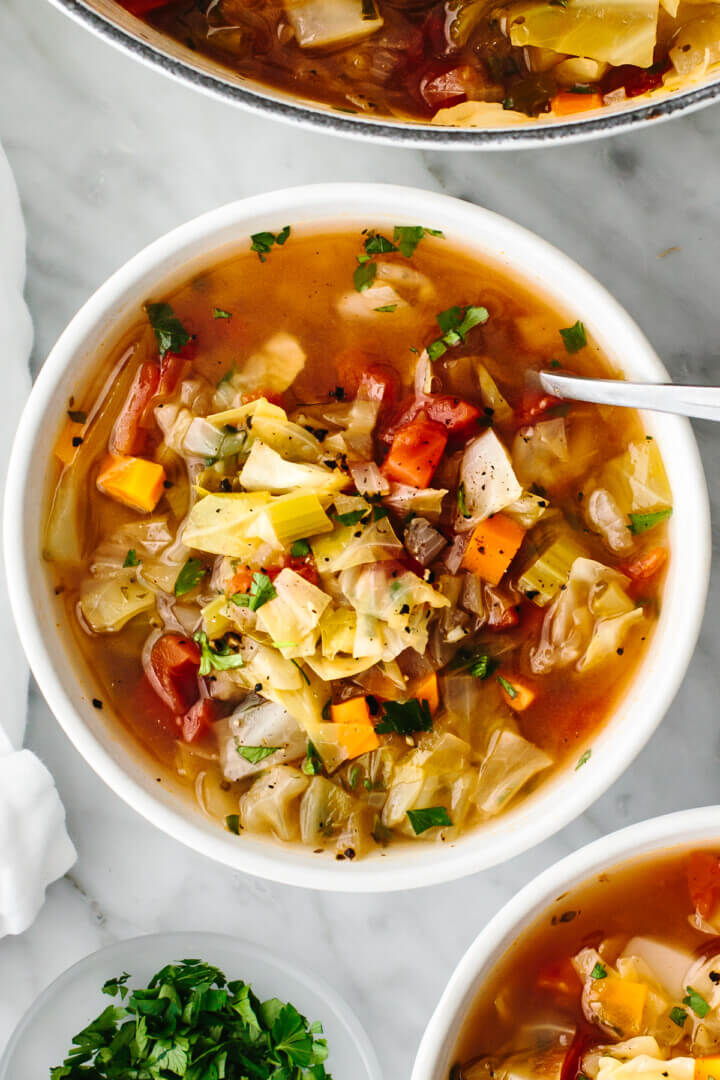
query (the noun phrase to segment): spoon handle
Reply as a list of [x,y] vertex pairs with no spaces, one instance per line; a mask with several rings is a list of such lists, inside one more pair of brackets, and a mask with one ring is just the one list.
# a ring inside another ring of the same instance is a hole
[[720,421],[720,387],[625,382],[621,380],[587,378],[582,376],[558,374],[543,370],[539,375],[540,383],[545,391],[557,397],[594,403],[672,413],[690,417]]

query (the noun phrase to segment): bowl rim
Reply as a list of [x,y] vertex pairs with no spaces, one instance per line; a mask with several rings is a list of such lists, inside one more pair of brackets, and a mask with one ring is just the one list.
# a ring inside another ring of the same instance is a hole
[[[534,796],[486,827],[471,831],[449,845],[409,845],[415,853],[396,851],[390,859],[361,859],[352,863],[284,857],[284,848],[268,840],[256,849],[217,827],[203,829],[198,819],[164,803],[117,762],[81,716],[82,680],[73,680],[73,695],[64,687],[45,643],[61,636],[54,628],[48,636],[33,605],[31,581],[37,557],[25,538],[25,494],[28,477],[33,475],[34,448],[59,385],[82,353],[82,345],[111,314],[126,294],[146,289],[148,279],[164,281],[180,258],[191,259],[199,246],[210,255],[231,230],[233,245],[255,228],[272,228],[292,214],[317,225],[342,224],[342,207],[352,207],[352,218],[427,220],[468,241],[468,249],[509,258],[510,272],[542,260],[544,282],[560,282],[593,301],[593,315],[584,314],[589,300],[575,302],[589,323],[596,318],[612,325],[614,336],[647,376],[661,380],[668,376],[650,345],[631,318],[596,280],[546,241],[501,216],[449,196],[399,186],[334,183],[287,189],[250,197],[201,215],[154,241],[115,272],[80,309],[58,339],[39,374],[16,433],[8,469],[4,511],[4,546],[11,605],[22,643],[40,689],[58,721],[86,761],[115,792],[152,823],[190,847],[236,869],[288,884],[338,891],[384,892],[447,882],[502,862],[542,841],[582,813],[624,771],[660,723],[682,681],[694,649],[704,610],[711,555],[709,505],[702,464],[689,421],[676,417],[654,418],[673,447],[674,458],[686,461],[689,473],[681,496],[689,500],[697,527],[677,534],[692,574],[685,576],[674,604],[682,604],[681,629],[650,684],[649,673],[630,682],[626,697],[638,682],[656,697],[654,709],[638,701],[593,737],[595,756],[579,784],[566,766]],[[662,611],[673,612],[673,605],[667,598]],[[622,740],[613,729],[623,724]]]
[[624,863],[636,855],[647,855],[720,838],[720,805],[712,805],[683,810],[643,820],[602,836],[565,856],[528,883],[497,912],[468,947],[449,979],[428,1023],[418,1048],[410,1080],[446,1080],[448,1073],[448,1059],[470,1005],[483,978],[489,973],[525,927],[551,905],[553,900],[567,890],[577,886],[595,874]]
[[[173,950],[177,950],[175,962],[180,955],[197,955],[192,943],[197,940],[210,941],[219,949],[223,946],[238,950],[254,962],[275,972],[279,982],[283,976],[289,976],[308,990],[345,1030],[348,1042],[352,1044],[365,1069],[367,1080],[382,1080],[382,1072],[374,1045],[360,1020],[337,988],[284,956],[239,936],[222,932],[197,930],[151,932],[117,940],[92,951],[74,962],[54,977],[35,998],[20,1018],[0,1056],[0,1080],[11,1080],[6,1071],[17,1046],[32,1027],[37,1016],[77,974],[100,959],[117,960],[117,969],[122,971],[128,951],[135,946],[150,943],[168,948],[168,964]],[[284,992],[279,984],[278,989],[281,1000]],[[78,1025],[83,1021],[79,1016]]]
[[609,114],[579,120],[514,128],[453,128],[344,115],[304,100],[294,101],[276,95],[257,84],[250,90],[225,80],[218,65],[218,74],[210,74],[149,44],[90,7],[82,0],[49,0],[54,6],[104,40],[155,69],[210,96],[239,106],[247,111],[308,129],[360,140],[417,149],[452,150],[499,150],[522,149],[580,142],[616,134],[701,109],[720,97],[720,78],[701,86],[676,92],[661,100],[632,106]]

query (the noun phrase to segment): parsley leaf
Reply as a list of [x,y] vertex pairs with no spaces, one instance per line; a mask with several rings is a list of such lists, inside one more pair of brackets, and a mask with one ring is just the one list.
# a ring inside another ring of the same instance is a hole
[[576,763],[574,771],[576,771],[586,764],[589,760],[592,755],[592,749],[587,749],[580,757]]
[[448,666],[450,670],[459,671],[466,671],[473,677],[484,680],[491,676],[499,668],[500,660],[479,652],[472,653],[467,650],[461,649],[453,660]]
[[124,999],[128,991],[125,985],[130,977],[129,973],[125,972],[120,976],[106,980],[102,987],[102,993],[115,997],[119,993],[120,997]]
[[447,826],[452,826],[452,822],[445,807],[441,806],[406,811],[407,815],[416,835],[420,834],[431,828]]
[[216,642],[215,645],[211,645],[205,632],[200,630],[193,635],[193,640],[200,646],[201,654],[201,662],[198,674],[204,676],[211,674],[212,670],[228,670],[244,666],[244,659],[239,653],[233,652],[227,644],[221,641]]
[[464,482],[461,482],[458,487],[457,492],[457,499],[458,509],[464,518],[468,518],[472,515],[468,511],[467,507]]
[[594,966],[590,974],[591,978],[595,980],[601,980],[607,978],[607,970],[601,963],[597,962]]
[[135,567],[138,566],[141,561],[137,555],[135,549],[129,549],[125,557],[123,564],[123,568]]
[[338,514],[336,516],[339,523],[346,526],[351,526],[356,524],[363,520],[370,512],[368,508],[365,508]]
[[251,250],[257,253],[261,262],[265,262],[267,256],[274,245],[281,246],[285,244],[290,234],[290,226],[285,225],[279,233],[275,234],[268,231],[263,231],[255,234],[251,234]]
[[669,1015],[670,1020],[679,1027],[683,1027],[688,1015],[686,1010],[676,1006],[671,1009]]
[[237,752],[246,760],[252,764],[257,764],[278,751],[282,747],[262,746],[246,746],[236,745]]
[[391,313],[395,311],[398,305],[393,303],[394,304],[390,304],[374,308],[373,310],[380,313]]
[[381,720],[375,727],[375,731],[380,734],[393,734],[408,735],[420,731],[431,731],[433,725],[432,716],[426,700],[411,699],[404,702],[388,701],[383,704],[383,716]]
[[670,517],[672,513],[672,508],[666,508],[658,511],[647,513],[629,513],[630,524],[628,527],[633,535],[638,535],[647,531],[655,527],[663,521]]
[[213,311],[213,319],[231,319],[233,314],[221,308],[215,307]]
[[586,331],[583,323],[578,320],[573,326],[561,329],[559,332],[563,340],[565,348],[567,353],[573,354],[578,352],[587,345]]
[[353,276],[353,281],[356,291],[362,293],[372,285],[375,279],[377,271],[377,264],[373,261],[367,261],[359,265],[356,269]]
[[87,416],[86,412],[78,410],[68,410],[67,414],[69,418],[73,423],[84,424],[87,420]]
[[174,594],[178,597],[186,594],[196,588],[202,579],[209,571],[199,558],[189,558],[179,573],[174,586]]
[[161,358],[168,352],[179,353],[189,340],[191,336],[177,317],[169,303],[146,303],[145,308],[146,314],[154,332]]
[[512,700],[518,697],[518,692],[516,687],[503,677],[499,675],[497,678],[498,683],[510,698]]
[[310,554],[311,550],[310,546],[307,540],[302,539],[294,542],[291,546],[291,556],[295,558],[300,558],[308,556]]
[[256,611],[267,602],[273,599],[276,595],[276,591],[270,579],[266,574],[259,572],[254,572],[249,593],[235,593],[230,596],[231,601],[240,607],[247,607],[252,611]]
[[301,767],[303,773],[307,775],[312,776],[320,774],[323,768],[322,761],[313,743],[308,739],[305,759]]
[[397,247],[391,241],[381,234],[371,233],[365,240],[364,245],[366,253],[370,255],[389,253],[398,251]]
[[226,816],[225,821],[228,831],[238,836],[241,828],[238,814],[231,814]]
[[414,254],[415,250],[422,239],[428,235],[438,237],[443,237],[442,231],[438,230],[428,229],[421,226],[395,226],[393,238],[397,246],[397,248],[404,257],[409,258]]
[[704,1018],[710,1010],[710,1005],[701,994],[688,985],[686,988],[687,996],[682,999],[682,1004],[689,1006],[698,1018]]
[[464,309],[458,306],[447,309],[436,316],[436,320],[444,335],[429,344],[427,350],[430,361],[438,360],[450,348],[465,342],[467,334],[473,327],[485,323],[489,317],[489,313],[485,307],[475,306],[470,305]]

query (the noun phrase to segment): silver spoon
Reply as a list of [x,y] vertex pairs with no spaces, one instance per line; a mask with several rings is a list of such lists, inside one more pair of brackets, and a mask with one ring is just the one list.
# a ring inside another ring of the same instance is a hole
[[538,378],[543,390],[559,398],[616,406],[672,413],[690,417],[720,421],[720,387],[708,386],[690,386],[671,384],[637,383],[611,379],[599,379],[570,374],[562,374],[549,371],[540,371]]

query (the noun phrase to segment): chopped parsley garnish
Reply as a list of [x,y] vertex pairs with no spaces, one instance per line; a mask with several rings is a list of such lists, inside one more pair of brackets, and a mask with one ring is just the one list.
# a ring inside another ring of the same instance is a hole
[[135,550],[133,549],[129,549],[125,557],[123,564],[123,568],[135,567],[140,564],[140,560]]
[[439,230],[428,229],[421,226],[395,226],[393,238],[397,246],[397,250],[406,258],[412,257],[418,245],[423,238],[428,235],[443,238],[443,232]]
[[583,323],[578,320],[573,326],[558,330],[561,336],[567,353],[573,354],[578,352],[587,345],[586,331]]
[[312,742],[308,740],[305,759],[301,767],[303,773],[310,776],[319,775],[322,771],[323,767],[321,758]]
[[102,993],[114,997],[119,995],[123,1001],[129,991],[126,984],[130,977],[130,973],[125,972],[120,976],[106,980],[102,987]]
[[412,826],[414,833],[418,835],[431,828],[452,826],[452,822],[445,807],[441,806],[437,806],[414,810],[409,810],[406,812]]
[[305,683],[309,686],[310,684],[310,679],[306,672],[297,660],[293,658],[290,658],[290,662],[296,667]]
[[[105,984],[126,991],[124,1000],[114,1002],[72,1039],[73,1044],[63,1064],[50,1069],[50,1080],[79,1080],[91,1076],[97,1080],[183,1077],[187,1080],[271,1080],[329,1080],[323,1064],[328,1052],[320,1023],[309,1024],[293,1005],[274,998],[261,1003],[248,984],[240,980],[228,980],[222,971],[200,960],[185,960],[165,965],[144,987],[126,987],[126,975]],[[240,832],[239,815],[228,815],[226,825],[231,832]]]
[[484,680],[491,676],[498,669],[500,661],[493,657],[479,652],[472,653],[462,648],[448,666],[450,670],[459,671],[466,671],[473,677]]
[[276,234],[268,231],[264,231],[251,235],[251,250],[257,253],[261,262],[265,262],[267,256],[271,251],[273,245],[281,246],[285,244],[290,234],[290,226],[284,226],[280,232]]
[[207,568],[200,559],[190,557],[180,571],[174,585],[174,593],[176,597],[182,596],[196,588],[202,579],[208,572]]
[[360,771],[358,766],[354,764],[351,768],[349,772],[348,779],[349,785],[352,790],[357,786],[357,784],[359,777]]
[[679,1027],[683,1027],[687,1019],[688,1014],[686,1010],[676,1006],[670,1010],[669,1017],[672,1022]]
[[372,521],[376,522],[388,516],[388,510],[383,506],[379,506],[377,505],[373,507],[372,514]]
[[344,513],[337,514],[337,521],[344,526],[351,526],[356,524],[363,520],[368,515],[369,511],[368,507]]
[[230,814],[225,817],[226,828],[235,835],[239,835],[241,830],[240,820],[238,814]]
[[460,512],[464,518],[468,518],[472,515],[468,511],[467,507],[464,482],[461,482],[458,487],[457,492],[457,504]]
[[302,558],[308,556],[311,551],[308,541],[304,539],[301,539],[294,542],[291,547],[291,556],[295,558]]
[[438,324],[443,332],[442,336],[432,342],[427,349],[428,355],[431,361],[437,360],[450,348],[465,342],[468,332],[477,325],[483,324],[489,319],[489,313],[485,307],[471,305],[465,308],[454,306],[440,313],[436,317]]
[[214,670],[228,670],[243,667],[245,662],[239,653],[233,652],[225,642],[219,641],[211,645],[207,635],[204,631],[197,631],[193,636],[193,640],[200,646],[201,654],[201,661],[198,674],[202,676],[207,676]]
[[397,247],[391,241],[381,234],[372,233],[367,236],[364,243],[365,251],[368,255],[382,254],[398,251]]
[[672,508],[666,508],[658,511],[647,513],[629,513],[630,524],[628,527],[633,535],[638,535],[650,530],[671,516],[672,512]]
[[251,764],[257,764],[278,751],[282,747],[256,746],[246,746],[236,745],[237,752],[247,761]]
[[221,308],[215,307],[213,311],[213,319],[231,319],[233,314]]
[[146,314],[154,332],[161,358],[168,352],[179,353],[189,340],[191,336],[177,317],[169,303],[147,303],[145,307]]
[[378,734],[392,734],[409,735],[419,731],[431,731],[433,722],[429,706],[426,700],[411,699],[405,702],[389,701],[383,702],[383,717],[374,729]]
[[518,689],[502,676],[498,675],[497,680],[500,685],[512,701],[518,696]]
[[353,276],[353,281],[356,291],[362,293],[372,285],[375,279],[377,271],[377,264],[372,261],[364,261],[355,269]]
[[592,755],[592,749],[586,749],[580,757],[576,763],[574,771],[576,771],[585,765],[590,759]]
[[73,423],[84,424],[87,420],[87,416],[86,412],[78,410],[68,410],[67,414],[69,418]]
[[597,962],[594,966],[590,974],[593,979],[597,980],[601,980],[607,978],[607,970],[601,963]]
[[230,600],[238,607],[247,607],[252,611],[256,611],[267,602],[273,599],[276,595],[276,591],[270,579],[266,574],[259,572],[254,572],[252,582],[248,593],[235,593],[230,596]]
[[391,313],[395,311],[398,305],[394,303],[374,308],[374,311],[381,313]]
[[710,1010],[710,1005],[701,994],[688,985],[686,989],[687,996],[682,999],[682,1004],[690,1007],[697,1017],[701,1019],[705,1017]]

